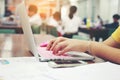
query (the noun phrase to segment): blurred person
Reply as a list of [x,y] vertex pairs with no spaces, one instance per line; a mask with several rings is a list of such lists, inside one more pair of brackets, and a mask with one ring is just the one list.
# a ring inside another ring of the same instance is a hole
[[2,19],[5,23],[6,21],[9,22],[14,22],[15,20],[15,15],[11,15],[7,17],[2,18],[4,19]]
[[95,27],[100,28],[103,26],[103,21],[101,17],[99,16],[101,15],[97,15],[97,20],[94,24]]
[[42,21],[41,16],[37,13],[38,9],[36,5],[31,5],[28,7],[28,11],[29,21],[31,25],[32,31],[34,33],[35,33],[39,34],[41,30],[39,29],[41,29],[40,26],[42,25]]
[[119,14],[114,14],[113,17],[113,22],[108,24],[103,25],[107,28],[108,28],[112,29],[110,28],[115,29],[119,26],[119,24],[120,15]]
[[56,27],[60,25],[61,17],[60,13],[59,12],[55,12],[52,17],[49,18],[47,22],[47,24],[52,26]]
[[78,29],[79,27],[82,23],[80,17],[75,15],[76,11],[77,11],[77,7],[75,6],[71,6],[69,10],[69,15],[64,18],[66,19],[62,20],[62,21],[64,29],[64,35],[63,36],[68,38],[72,38],[73,35],[77,35],[78,33]]
[[13,13],[9,7],[7,7],[6,6],[5,11],[4,17],[8,17],[12,15],[13,15]]
[[35,25],[39,26],[43,23],[42,22],[40,15],[37,13],[38,9],[36,5],[29,5],[28,10],[29,21],[31,25]]
[[5,7],[5,13],[3,18],[2,19],[2,23],[14,22],[15,16],[11,9],[9,7]]
[[62,36],[63,33],[61,20],[61,16],[60,12],[55,12],[52,17],[49,18],[47,22],[47,26],[48,25],[55,27],[56,27],[57,31],[58,31],[58,35],[61,36]]
[[120,32],[120,25],[115,32],[107,39],[103,42],[87,41],[82,40],[72,39],[61,37],[59,37],[50,41],[47,46],[47,50],[53,51],[53,54],[58,55],[63,55],[67,52],[72,51],[85,52],[89,52],[87,53],[104,59],[105,60],[106,60],[116,63],[120,64],[120,34],[119,36]]
[[11,26],[18,26],[16,19],[16,16],[14,14],[3,18],[1,22],[2,25]]
[[83,19],[84,25],[88,24],[87,23],[87,18],[85,16]]

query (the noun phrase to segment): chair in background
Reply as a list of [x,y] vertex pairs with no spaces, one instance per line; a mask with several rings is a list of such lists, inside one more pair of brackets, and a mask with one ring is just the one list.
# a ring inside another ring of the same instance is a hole
[[40,26],[33,25],[32,27],[31,25],[31,27],[33,34],[40,34],[40,30],[41,30]]
[[90,40],[90,35],[82,32],[79,32],[78,35],[73,35],[72,37],[73,39],[86,40]]
[[49,26],[47,25],[46,29],[46,33],[49,34],[54,35],[52,36],[58,37],[58,32],[56,28],[57,27]]
[[14,29],[0,29],[0,33],[3,34],[12,34],[16,33]]
[[76,39],[83,40],[91,40],[87,37],[78,35],[73,35],[72,39]]
[[58,33],[56,28],[54,26],[52,29],[51,27],[50,34],[56,37],[58,37]]

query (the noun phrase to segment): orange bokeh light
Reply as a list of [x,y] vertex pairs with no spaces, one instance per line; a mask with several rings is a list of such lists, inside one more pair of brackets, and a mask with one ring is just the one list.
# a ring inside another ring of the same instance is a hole
[[30,4],[33,4],[38,6],[38,13],[42,15],[40,16],[45,18],[45,16],[48,16],[48,12],[50,17],[55,11],[56,5],[56,0],[30,0],[28,1],[27,2],[28,7]]

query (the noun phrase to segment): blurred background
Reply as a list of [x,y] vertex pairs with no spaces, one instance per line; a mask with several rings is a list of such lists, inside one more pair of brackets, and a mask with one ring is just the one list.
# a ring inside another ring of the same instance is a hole
[[[38,6],[39,10],[38,12],[42,15],[47,16],[51,15],[53,13],[57,10],[59,11],[63,5],[71,4],[72,5],[76,5],[78,8],[78,13],[81,18],[83,18],[87,16],[92,18],[94,21],[97,14],[98,16],[98,14],[102,16],[104,20],[111,21],[112,21],[111,16],[116,13],[119,13],[120,11],[120,6],[119,8],[120,1],[118,0],[25,0],[28,2],[28,6],[30,4],[34,4]],[[0,16],[3,17],[4,17],[5,12],[6,14],[6,9],[9,8],[13,13],[15,12],[15,8],[17,4],[21,2],[23,0],[0,0]]]
[[[40,23],[39,26],[36,22],[35,24],[33,23],[31,23],[31,27],[33,31],[33,33],[42,34],[40,33],[51,34],[56,37],[61,36],[68,32],[65,32],[64,29],[64,18],[69,15],[69,12],[70,6],[74,6],[73,5],[77,7],[77,10],[75,14],[76,15],[80,18],[80,22],[81,24],[79,25],[77,34],[74,35],[74,38],[72,34],[72,36],[71,38],[83,39],[90,40],[102,41],[104,40],[111,35],[112,31],[114,31],[117,28],[115,27],[111,29],[109,26],[108,28],[108,24],[110,24],[114,22],[113,15],[117,14],[119,16],[120,12],[120,0],[26,0],[26,7],[28,10],[28,16],[29,14],[29,8],[31,5],[35,5],[37,8],[37,13],[39,16],[41,21],[37,23],[39,23]],[[8,33],[21,34],[23,33],[21,27],[19,20],[19,16],[17,15],[16,14],[16,6],[23,0],[0,0],[0,33],[4,33],[2,34]],[[57,14],[56,14],[58,19],[56,20],[57,22],[56,24],[55,21],[49,20],[55,16],[53,15],[57,12],[59,13]],[[52,28],[57,26],[57,27],[56,29],[52,29],[52,31],[50,31],[50,27],[52,26]],[[117,27],[119,26],[119,18],[118,19]],[[12,29],[14,30],[10,32],[9,29],[13,28]],[[99,19],[103,22],[98,22],[98,20]],[[34,27],[34,26],[38,26],[39,27]],[[62,26],[60,27],[59,28],[58,26]],[[35,9],[36,8],[32,9],[35,10]],[[40,29],[39,30],[39,31],[36,30]],[[100,18],[97,17],[99,16]],[[31,17],[30,15],[29,17]],[[57,33],[56,31],[57,29]],[[69,31],[68,33],[70,33]],[[53,22],[50,22],[51,21]]]

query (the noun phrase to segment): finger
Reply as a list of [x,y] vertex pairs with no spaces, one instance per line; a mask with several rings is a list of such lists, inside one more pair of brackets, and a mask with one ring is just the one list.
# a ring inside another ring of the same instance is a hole
[[54,39],[50,41],[47,46],[47,50],[50,50],[51,47],[55,40],[56,39]]
[[65,40],[66,39],[60,38],[59,38],[52,44],[52,48],[51,46],[50,50],[53,50],[57,44]]
[[52,45],[50,49],[52,51],[59,42],[60,41],[55,41]]
[[65,48],[61,50],[58,54],[60,55],[64,55],[65,53],[70,51],[70,48],[69,47],[65,47]]
[[58,53],[58,52],[65,48],[67,45],[66,46],[64,42],[60,42],[62,43],[58,43],[53,50],[53,52],[56,56]]

